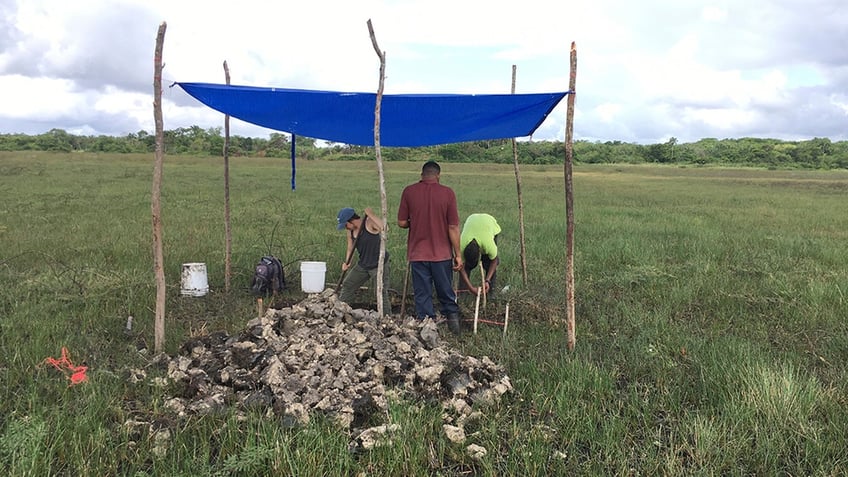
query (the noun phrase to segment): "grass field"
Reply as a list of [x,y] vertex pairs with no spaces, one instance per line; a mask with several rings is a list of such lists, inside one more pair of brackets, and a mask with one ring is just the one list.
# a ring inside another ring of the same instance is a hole
[[[615,165],[574,167],[577,349],[565,350],[564,256],[565,242],[564,184],[561,166],[524,166],[522,172],[530,282],[523,284],[519,263],[516,187],[512,165],[443,164],[442,183],[455,188],[462,218],[473,212],[490,212],[502,224],[500,285],[510,288],[490,301],[482,316],[498,321],[509,302],[510,326],[505,338],[498,326],[484,325],[478,333],[446,338],[466,354],[489,357],[506,367],[516,391],[486,414],[465,442],[485,446],[488,455],[477,462],[444,436],[437,404],[393,402],[389,419],[401,426],[402,439],[367,453],[348,452],[349,435],[318,418],[305,428],[285,428],[260,413],[240,420],[235,413],[179,419],[163,408],[164,390],[147,381],[131,382],[129,369],[150,367],[153,343],[154,280],[152,266],[150,195],[152,156],[20,153],[0,153],[0,469],[11,475],[848,475],[848,212],[848,171],[791,171]],[[298,261],[327,261],[327,284],[336,285],[344,252],[344,234],[335,230],[335,213],[343,206],[381,208],[374,162],[300,162],[297,169],[297,190],[291,191],[290,163],[279,159],[233,158],[230,171],[233,238],[233,288],[224,292],[223,172],[220,158],[167,157],[162,195],[167,289],[166,352],[173,355],[186,337],[220,329],[237,332],[256,312],[246,288],[255,262],[268,251],[283,259],[291,287],[280,300],[300,300]],[[386,163],[389,223],[393,224],[402,187],[417,180],[421,162]],[[181,263],[206,262],[211,292],[205,297],[180,296]],[[388,232],[392,289],[402,289],[405,261],[405,233],[393,225]],[[88,382],[75,386],[43,360],[58,356],[66,346],[73,361],[88,366]],[[154,436],[162,428],[171,432],[165,452]],[[129,315],[136,319],[133,337],[122,332]],[[473,313],[471,297],[461,297],[465,314]],[[128,420],[150,423],[149,428],[126,426]]]

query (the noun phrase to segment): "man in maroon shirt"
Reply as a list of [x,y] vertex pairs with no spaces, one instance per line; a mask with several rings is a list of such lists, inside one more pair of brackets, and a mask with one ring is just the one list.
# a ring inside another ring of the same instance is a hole
[[462,266],[462,257],[459,246],[460,240],[459,218],[455,193],[451,188],[440,184],[440,166],[434,161],[428,161],[422,168],[420,181],[405,188],[402,194],[397,217],[399,227],[408,229],[407,254],[413,279],[414,299],[417,318],[436,317],[432,296],[432,291],[434,287],[441,306],[441,312],[446,318],[450,330],[455,333],[460,332],[459,310],[452,284],[452,270],[459,270]]

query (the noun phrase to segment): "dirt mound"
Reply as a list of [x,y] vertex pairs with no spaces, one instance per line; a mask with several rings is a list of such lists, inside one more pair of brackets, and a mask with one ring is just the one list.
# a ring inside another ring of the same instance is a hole
[[367,447],[374,444],[376,435],[392,432],[392,424],[384,422],[388,410],[387,399],[394,397],[415,401],[438,401],[445,410],[445,431],[453,441],[463,441],[462,425],[472,414],[472,405],[492,403],[512,388],[504,369],[487,358],[464,356],[441,341],[439,333],[448,331],[429,320],[381,318],[375,311],[354,309],[339,300],[331,288],[287,308],[268,310],[264,316],[250,320],[241,332],[232,336],[222,332],[194,338],[183,344],[178,355],[167,360],[169,378],[179,384],[180,393],[168,400],[168,407],[181,414],[216,412],[233,405],[243,409],[261,409],[290,425],[305,424],[314,413],[325,414],[358,435],[358,444]]

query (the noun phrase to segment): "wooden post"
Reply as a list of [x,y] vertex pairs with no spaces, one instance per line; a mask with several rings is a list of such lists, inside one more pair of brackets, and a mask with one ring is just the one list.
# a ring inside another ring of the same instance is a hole
[[[230,204],[229,171],[229,156],[230,134],[230,116],[225,114],[224,123],[224,137],[223,154],[224,176],[224,214],[225,236],[225,269],[224,273],[225,283],[225,292],[230,292],[231,274],[231,249]],[[226,84],[230,86],[230,75],[227,63],[225,60],[223,63]]]
[[406,263],[406,270],[404,274],[404,282],[402,296],[400,312],[400,316],[402,319],[405,318],[406,299],[407,295],[409,274],[410,272],[410,263],[408,260]]
[[162,55],[166,23],[162,22],[159,27],[156,42],[154,57],[154,110],[155,132],[154,165],[151,201],[152,218],[154,271],[156,286],[155,320],[154,325],[154,351],[158,353],[162,352],[165,338],[164,320],[165,316],[166,286],[164,272],[163,243],[161,213],[161,194],[164,158],[164,130],[161,101],[162,95]]
[[[520,258],[522,271],[523,283],[526,287],[528,279],[525,239],[524,219],[523,208],[523,201],[517,149],[517,141],[513,137],[512,144],[517,193],[518,207],[519,230],[520,250]],[[516,65],[512,65],[512,75],[511,94],[515,94],[516,78]]]
[[478,262],[481,274],[481,283],[480,290],[482,291],[483,299],[483,307],[485,310],[487,303],[487,293],[485,289],[486,279],[486,274],[482,262],[482,251],[481,249],[478,258]]
[[480,299],[482,292],[482,288],[478,288],[478,291],[476,299],[475,312],[473,324],[473,333],[476,334],[478,326],[479,314]]
[[388,213],[383,164],[381,155],[380,136],[381,103],[384,88],[385,74],[385,52],[379,49],[370,18],[367,22],[371,42],[380,60],[379,83],[376,98],[374,121],[374,144],[379,180],[383,228],[380,233],[381,237],[376,284],[377,306],[379,316],[385,316],[384,306],[388,305],[391,312],[391,304],[383,304],[383,294],[384,266],[387,237],[387,217]]
[[565,134],[565,158],[564,165],[565,187],[566,221],[566,284],[565,288],[566,294],[567,318],[567,346],[569,351],[573,351],[576,343],[574,289],[574,222],[573,199],[572,171],[573,149],[573,126],[576,79],[576,43],[571,42],[569,91],[567,102],[566,127]]

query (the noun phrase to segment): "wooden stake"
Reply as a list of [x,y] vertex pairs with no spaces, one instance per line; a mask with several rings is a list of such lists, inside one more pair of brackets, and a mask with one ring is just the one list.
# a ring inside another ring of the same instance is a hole
[[384,266],[387,237],[387,222],[388,210],[383,165],[381,154],[380,137],[381,104],[384,87],[385,75],[385,52],[380,50],[375,35],[370,18],[367,23],[372,45],[380,60],[379,84],[376,96],[374,119],[374,142],[380,189],[383,227],[380,233],[381,238],[379,251],[376,290],[378,314],[385,317],[383,298],[383,282]]
[[473,333],[476,334],[477,332],[479,314],[479,310],[480,300],[482,289],[478,289],[476,300],[475,312],[473,326]]
[[505,316],[503,326],[504,326],[503,331],[503,336],[505,336],[507,331],[509,315],[509,304],[508,301],[505,307]]
[[410,272],[410,263],[411,262],[407,261],[406,266],[406,270],[404,276],[404,281],[402,297],[401,304],[400,315],[402,319],[405,318],[406,297],[407,295],[409,274]]
[[257,316],[260,318],[264,315],[265,311],[263,300],[261,297],[257,299],[256,307],[257,311]]
[[[528,280],[527,263],[525,243],[524,218],[523,210],[524,210],[518,159],[517,142],[513,137],[512,142],[514,169],[516,181],[518,207],[519,229],[520,251],[520,257],[523,281],[525,286]],[[516,65],[512,65],[512,80],[511,93],[515,95],[516,77]]]
[[480,290],[482,290],[483,296],[483,308],[486,309],[486,301],[487,293],[485,289],[486,280],[485,275],[485,271],[482,262],[482,250],[481,252],[478,261],[481,273],[481,278],[482,280]]
[[164,269],[163,237],[161,215],[161,196],[164,156],[164,131],[161,100],[162,96],[162,56],[166,23],[162,22],[159,27],[156,42],[154,57],[154,111],[155,131],[154,166],[151,200],[154,267],[156,286],[155,321],[154,324],[154,351],[158,353],[162,352],[165,338],[164,322],[165,318],[166,287]]
[[576,81],[576,43],[571,42],[569,94],[567,100],[567,110],[565,140],[565,159],[564,164],[566,219],[566,287],[565,285],[567,312],[567,346],[569,351],[573,351],[576,342],[575,319],[574,286],[574,219],[572,173],[573,147],[573,125]]
[[[223,155],[224,177],[224,215],[225,237],[225,269],[224,273],[225,285],[225,292],[229,292],[231,280],[231,251],[232,245],[231,238],[230,215],[230,198],[229,175],[229,158],[230,136],[230,116],[225,114],[224,121],[224,136]],[[223,61],[223,66],[226,84],[230,86],[230,75],[227,62]]]

